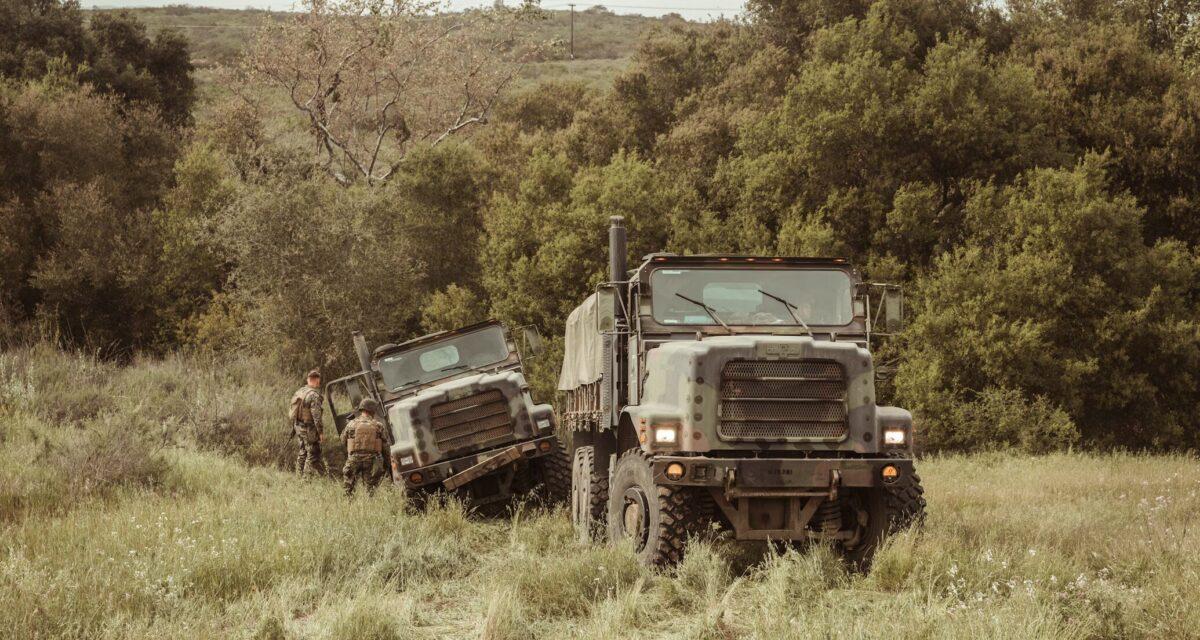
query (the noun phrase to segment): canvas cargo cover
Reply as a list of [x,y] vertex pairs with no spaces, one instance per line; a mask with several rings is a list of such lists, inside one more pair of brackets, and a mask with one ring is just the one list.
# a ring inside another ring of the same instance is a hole
[[568,391],[597,381],[601,378],[603,369],[603,336],[598,330],[598,294],[594,293],[571,312],[567,319],[565,327],[565,350],[563,364],[557,390]]

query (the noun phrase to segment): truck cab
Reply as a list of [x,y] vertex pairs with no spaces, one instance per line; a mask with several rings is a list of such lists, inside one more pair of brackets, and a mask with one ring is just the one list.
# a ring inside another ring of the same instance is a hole
[[568,318],[564,365],[558,388],[565,395],[561,415],[573,438],[573,518],[582,537],[630,540],[644,561],[663,565],[681,559],[686,539],[712,519],[742,540],[831,541],[857,562],[866,562],[887,530],[920,520],[925,506],[912,458],[912,416],[906,409],[876,405],[874,361],[871,354],[873,290],[896,326],[901,311],[897,287],[866,284],[845,259],[760,256],[651,254],[632,272],[624,266],[624,227],[616,218],[610,233],[610,281],[581,305]]
[[[374,397],[383,405],[388,434],[388,463],[394,482],[403,486],[415,499],[438,489],[458,493],[478,508],[502,503],[542,486],[550,499],[566,499],[569,463],[555,435],[556,419],[550,405],[534,403],[523,373],[521,352],[509,331],[500,322],[488,321],[457,329],[430,334],[399,344],[386,344],[369,351],[360,333],[354,336],[363,371],[330,383],[327,397],[333,407],[338,396],[353,401],[353,395]],[[526,328],[521,337],[527,354],[541,349],[537,332]],[[351,414],[336,409],[332,411],[339,433]]]

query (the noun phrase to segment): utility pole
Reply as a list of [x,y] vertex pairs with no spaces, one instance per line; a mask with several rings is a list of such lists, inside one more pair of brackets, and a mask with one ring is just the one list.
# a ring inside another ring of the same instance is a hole
[[569,4],[570,10],[570,58],[575,60],[574,44],[575,6],[574,2]]

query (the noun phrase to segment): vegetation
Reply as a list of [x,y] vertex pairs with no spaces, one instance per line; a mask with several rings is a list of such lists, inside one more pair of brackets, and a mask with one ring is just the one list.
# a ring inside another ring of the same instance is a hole
[[[121,9],[84,9],[84,14],[128,13],[143,23],[152,35],[167,29],[181,32],[189,42],[193,62],[198,69],[236,63],[247,43],[247,38],[266,21],[282,21],[288,13],[249,9],[234,10],[184,5]],[[618,15],[598,5],[575,12],[575,61],[584,63],[584,67],[603,66],[603,61],[624,61],[634,52],[642,36],[654,27],[688,24],[676,15],[653,18],[636,15]],[[539,59],[528,72],[532,79],[554,71],[545,71],[561,67],[549,63],[556,61],[564,65],[571,62],[569,44],[571,16],[568,10],[546,9],[532,26],[530,33],[533,40],[551,45],[540,52]]]
[[[976,2],[755,0],[745,22],[693,25],[674,18],[641,22],[589,10],[583,17],[625,34],[586,55],[621,55],[634,33],[646,28],[625,68],[607,83],[546,77],[515,87],[514,66],[531,54],[543,64],[568,64],[546,29],[562,15],[499,11],[427,17],[417,5],[362,21],[346,17],[378,8],[368,2],[325,3],[317,14],[246,14],[261,25],[237,62],[245,76],[210,72],[202,106],[194,105],[187,41],[170,30],[149,30],[131,13],[84,13],[71,3],[3,0],[0,100],[0,176],[0,327],[7,345],[45,339],[119,360],[180,350],[266,354],[277,367],[347,369],[353,362],[345,334],[359,327],[377,344],[490,315],[514,324],[537,323],[556,349],[566,313],[604,276],[603,227],[609,214],[625,215],[633,231],[635,258],[654,250],[844,255],[861,265],[869,279],[907,284],[914,322],[880,354],[900,364],[882,399],[913,407],[926,450],[1113,448],[1186,451],[1200,444],[1196,407],[1200,400],[1200,259],[1197,52],[1196,10],[1189,4]],[[339,58],[306,50],[300,34],[315,24],[329,52],[359,36],[372,45]],[[537,364],[533,384],[549,400],[556,368],[552,356]],[[422,93],[404,93],[391,79],[403,67],[422,77]],[[304,100],[290,100],[287,69],[317,69],[329,72],[298,76]],[[438,25],[449,25],[425,50],[403,44]],[[185,10],[170,8],[143,14],[162,26]]]
[[306,481],[268,467],[280,459],[285,431],[277,406],[290,385],[256,360],[172,357],[122,367],[40,345],[0,356],[0,443],[0,623],[13,638],[158,638],[188,636],[263,638],[434,638],[791,637],[799,635],[845,638],[904,636],[1034,638],[1194,638],[1200,621],[1190,600],[1200,584],[1197,515],[1200,511],[1200,473],[1193,457],[1070,453],[1028,458],[999,453],[929,457],[920,463],[931,501],[926,527],[894,538],[867,575],[849,572],[831,551],[820,548],[780,553],[710,537],[696,544],[682,565],[666,574],[637,565],[628,550],[578,544],[565,514],[526,507],[507,520],[479,520],[452,502],[415,514],[395,489],[347,500],[334,482]]
[[[346,121],[308,115],[261,74],[243,83],[214,65],[277,71],[307,55],[295,32],[304,15],[172,8],[94,13],[57,0],[0,0],[0,410],[0,628],[17,638],[521,638],[883,636],[1101,638],[1197,637],[1200,482],[1193,450],[1200,444],[1200,215],[1198,17],[1194,3],[1036,2],[751,0],[746,22],[700,25],[584,11],[576,16],[576,60],[564,52],[565,12],[543,12],[519,34],[538,54],[442,144],[413,138],[386,150],[385,171],[354,172],[354,159],[313,153],[323,124],[339,141],[372,132],[445,131],[459,122],[444,106],[463,86],[435,73],[401,123],[367,87],[387,56],[363,59]],[[930,512],[924,529],[892,537],[868,574],[851,573],[825,548],[775,552],[705,535],[669,573],[639,567],[627,550],[576,543],[566,516],[526,504],[509,519],[481,520],[452,502],[416,514],[395,489],[346,501],[332,481],[300,481],[283,471],[294,455],[283,403],[309,367],[344,372],[353,364],[347,332],[361,328],[375,344],[491,317],[540,325],[550,349],[531,365],[535,391],[551,399],[566,313],[604,277],[605,221],[624,214],[633,232],[632,258],[655,250],[845,255],[872,280],[905,283],[913,322],[878,354],[900,364],[885,396],[915,410]],[[436,57],[510,73],[507,51]],[[436,21],[413,11],[389,18],[401,33]],[[334,104],[342,98],[325,77],[304,80]]]

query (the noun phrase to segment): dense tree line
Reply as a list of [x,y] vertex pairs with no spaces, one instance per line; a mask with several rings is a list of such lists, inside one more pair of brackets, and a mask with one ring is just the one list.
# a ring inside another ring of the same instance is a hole
[[[0,248],[4,316],[21,334],[48,327],[66,344],[134,350],[253,348],[278,355],[283,365],[350,366],[348,330],[362,327],[376,343],[492,316],[560,336],[566,314],[603,278],[606,217],[622,213],[631,224],[631,259],[656,250],[848,256],[873,280],[905,283],[914,317],[908,330],[886,348],[901,363],[891,394],[916,412],[927,446],[941,450],[1014,446],[1035,452],[1071,445],[1183,449],[1200,445],[1200,216],[1200,28],[1193,2],[986,2],[753,0],[746,22],[673,26],[647,36],[628,68],[602,91],[571,82],[546,83],[505,97],[469,135],[434,147],[414,145],[387,180],[332,179],[302,133],[282,133],[260,104],[234,98],[190,126],[174,100],[191,92],[185,66],[156,63],[175,36],[148,37],[126,18],[121,29],[82,23],[75,8],[41,0],[4,0],[0,28],[19,35],[1,45],[0,210],[7,230]],[[552,356],[536,363],[537,384],[547,393],[557,365]]]

